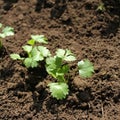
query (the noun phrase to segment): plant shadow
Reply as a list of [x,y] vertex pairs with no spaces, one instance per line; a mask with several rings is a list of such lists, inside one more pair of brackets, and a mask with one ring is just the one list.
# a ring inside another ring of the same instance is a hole
[[[27,89],[31,91],[35,91],[36,87],[35,89],[36,85],[37,85],[41,82],[45,82],[43,80],[46,78],[47,74],[47,73],[45,69],[44,65],[41,66],[36,68],[32,68],[31,70],[31,67],[28,71],[28,77],[25,82],[26,82],[26,84],[28,88]],[[44,64],[43,62],[42,64]]]
[[67,0],[55,0],[55,4],[53,8],[52,7],[51,12],[50,15],[51,13],[51,18],[60,18],[67,8]]
[[10,8],[13,6],[13,3],[17,3],[19,1],[17,0],[4,0],[5,4],[3,8],[5,8],[3,9],[7,11],[11,9]]
[[12,67],[14,63],[12,62],[13,63],[9,63],[6,67],[2,67],[1,65],[0,70],[0,80],[4,79],[5,80],[7,78],[12,77],[13,73],[14,73],[14,69]]
[[43,6],[44,8],[46,1],[47,0],[37,0],[35,11],[38,12],[40,12]]
[[63,14],[67,7],[67,0],[55,0],[55,3],[51,2],[52,1],[42,0],[37,0],[37,2],[35,10],[36,12],[40,12],[42,8],[52,8],[50,12],[50,17],[53,18],[57,18],[61,17],[62,13]]
[[52,1],[46,0],[37,0],[35,11],[38,12],[40,12],[42,8],[49,8],[53,7],[54,3]]

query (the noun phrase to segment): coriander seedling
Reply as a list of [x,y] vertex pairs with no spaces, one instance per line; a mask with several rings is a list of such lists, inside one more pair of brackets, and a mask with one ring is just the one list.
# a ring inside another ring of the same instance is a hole
[[[75,61],[76,59],[72,52],[71,51],[67,49],[66,50],[60,49],[59,48],[56,52],[56,55],[54,57],[50,57],[46,59],[46,69],[48,73],[49,74],[54,77],[57,81],[52,83],[49,83],[48,86],[49,86],[52,97],[56,98],[57,100],[61,100],[65,98],[66,98],[67,94],[68,96],[69,91],[69,87],[67,83],[67,80],[65,78],[65,73],[66,75],[69,71],[69,67],[67,63],[65,64],[64,65],[64,61],[68,62],[71,61]],[[79,74],[82,78],[86,78],[91,76],[94,71],[94,68],[92,64],[89,60],[82,60],[78,62],[78,66]]]
[[67,94],[68,96],[69,88],[68,90],[67,80],[65,78],[65,74],[69,72],[69,68],[68,64],[64,64],[64,61],[75,61],[76,59],[71,51],[67,49],[66,50],[60,49],[59,48],[56,52],[56,55],[54,57],[50,57],[46,59],[46,69],[48,73],[49,74],[53,76],[57,81],[58,82],[51,83],[48,85],[50,88],[51,95],[55,98],[59,100],[60,99],[62,99],[66,97]]
[[47,38],[43,35],[31,35],[31,39],[27,41],[29,42],[26,42],[29,44],[22,47],[25,52],[27,53],[27,57],[25,58],[26,57],[22,57],[18,54],[11,54],[10,57],[14,60],[22,60],[24,64],[27,68],[31,68],[29,67],[33,68],[38,66],[40,61],[42,61],[47,57],[51,55],[49,50],[45,47],[43,46],[39,46],[35,44],[38,43],[42,43],[47,44]]
[[14,29],[13,28],[8,26],[4,27],[3,26],[0,22],[0,27],[1,31],[0,36],[0,50],[2,48],[3,44],[2,43],[2,39],[8,36],[10,36],[14,35]]

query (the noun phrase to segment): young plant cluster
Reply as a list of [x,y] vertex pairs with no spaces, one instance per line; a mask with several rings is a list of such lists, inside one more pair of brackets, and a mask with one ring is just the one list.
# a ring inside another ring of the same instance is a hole
[[14,29],[13,28],[8,26],[4,27],[3,24],[0,23],[0,27],[1,31],[0,36],[0,50],[1,50],[3,46],[2,41],[2,39],[6,38],[5,37],[14,35]]
[[[27,53],[27,57],[22,57],[18,54],[11,54],[10,57],[14,60],[19,60],[23,61],[23,64],[28,68],[32,67],[30,68],[38,67],[41,61],[45,61],[45,65],[47,73],[52,76],[52,77],[56,79],[56,82],[52,82],[48,84],[48,86],[50,89],[51,95],[58,100],[60,100],[65,99],[69,92],[68,79],[65,78],[65,76],[68,72],[69,74],[69,62],[75,61],[76,59],[76,58],[72,52],[70,50],[66,49],[57,49],[54,56],[52,56],[49,50],[45,47],[41,45],[36,44],[36,43],[47,44],[47,38],[43,35],[31,35],[31,39],[29,41],[28,39],[27,45],[26,45],[22,47],[25,52]],[[93,74],[94,70],[92,63],[88,60],[80,60],[77,65],[78,67],[79,75],[84,78],[90,77]]]

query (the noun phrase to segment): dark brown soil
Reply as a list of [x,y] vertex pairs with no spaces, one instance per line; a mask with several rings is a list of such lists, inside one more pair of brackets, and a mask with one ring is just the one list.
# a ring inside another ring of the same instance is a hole
[[[95,0],[27,0],[0,0],[0,23],[15,28],[15,36],[8,37],[3,40],[4,47],[0,55],[0,120],[120,120],[120,4],[119,0],[103,0],[105,7],[105,11],[98,11],[96,10],[101,1]],[[45,35],[48,39],[49,43],[47,46],[54,54],[57,48],[67,48],[73,51],[76,55],[78,60],[87,58],[94,64],[95,70],[95,74],[91,78],[87,79],[81,79],[78,75],[75,65],[77,64],[77,60],[71,67],[69,83],[70,92],[66,99],[58,101],[50,96],[49,90],[47,87],[47,83],[53,80],[42,68],[38,68],[29,70],[24,67],[19,61],[15,61],[11,60],[9,55],[14,52],[22,54],[23,52],[21,46],[25,44],[28,39],[29,39],[31,34],[41,34]]]

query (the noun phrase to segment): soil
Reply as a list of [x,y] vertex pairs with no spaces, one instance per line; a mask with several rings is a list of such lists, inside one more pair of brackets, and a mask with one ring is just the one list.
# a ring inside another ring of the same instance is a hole
[[[119,0],[110,0],[102,1],[105,7],[105,11],[101,11],[97,10],[98,6],[100,5],[101,1],[95,0],[0,0],[0,23],[4,24],[4,25],[13,27],[15,30],[15,35],[13,36],[7,37],[2,41],[4,46],[0,54],[0,120],[120,120],[120,4]],[[49,44],[47,46],[53,54],[58,48],[66,48],[71,50],[76,55],[77,59],[71,66],[70,76],[69,81],[69,86],[70,92],[66,99],[62,100],[57,100],[51,97],[47,84],[54,79],[47,74],[44,68],[39,67],[34,69],[28,69],[24,67],[20,61],[15,61],[11,60],[9,55],[12,53],[18,53],[22,55],[23,53],[21,46],[25,45],[27,40],[29,40],[31,34],[41,34],[45,35],[48,39]],[[88,58],[94,65],[95,71],[93,76],[88,79],[83,79],[79,77],[76,65],[79,60]]]

